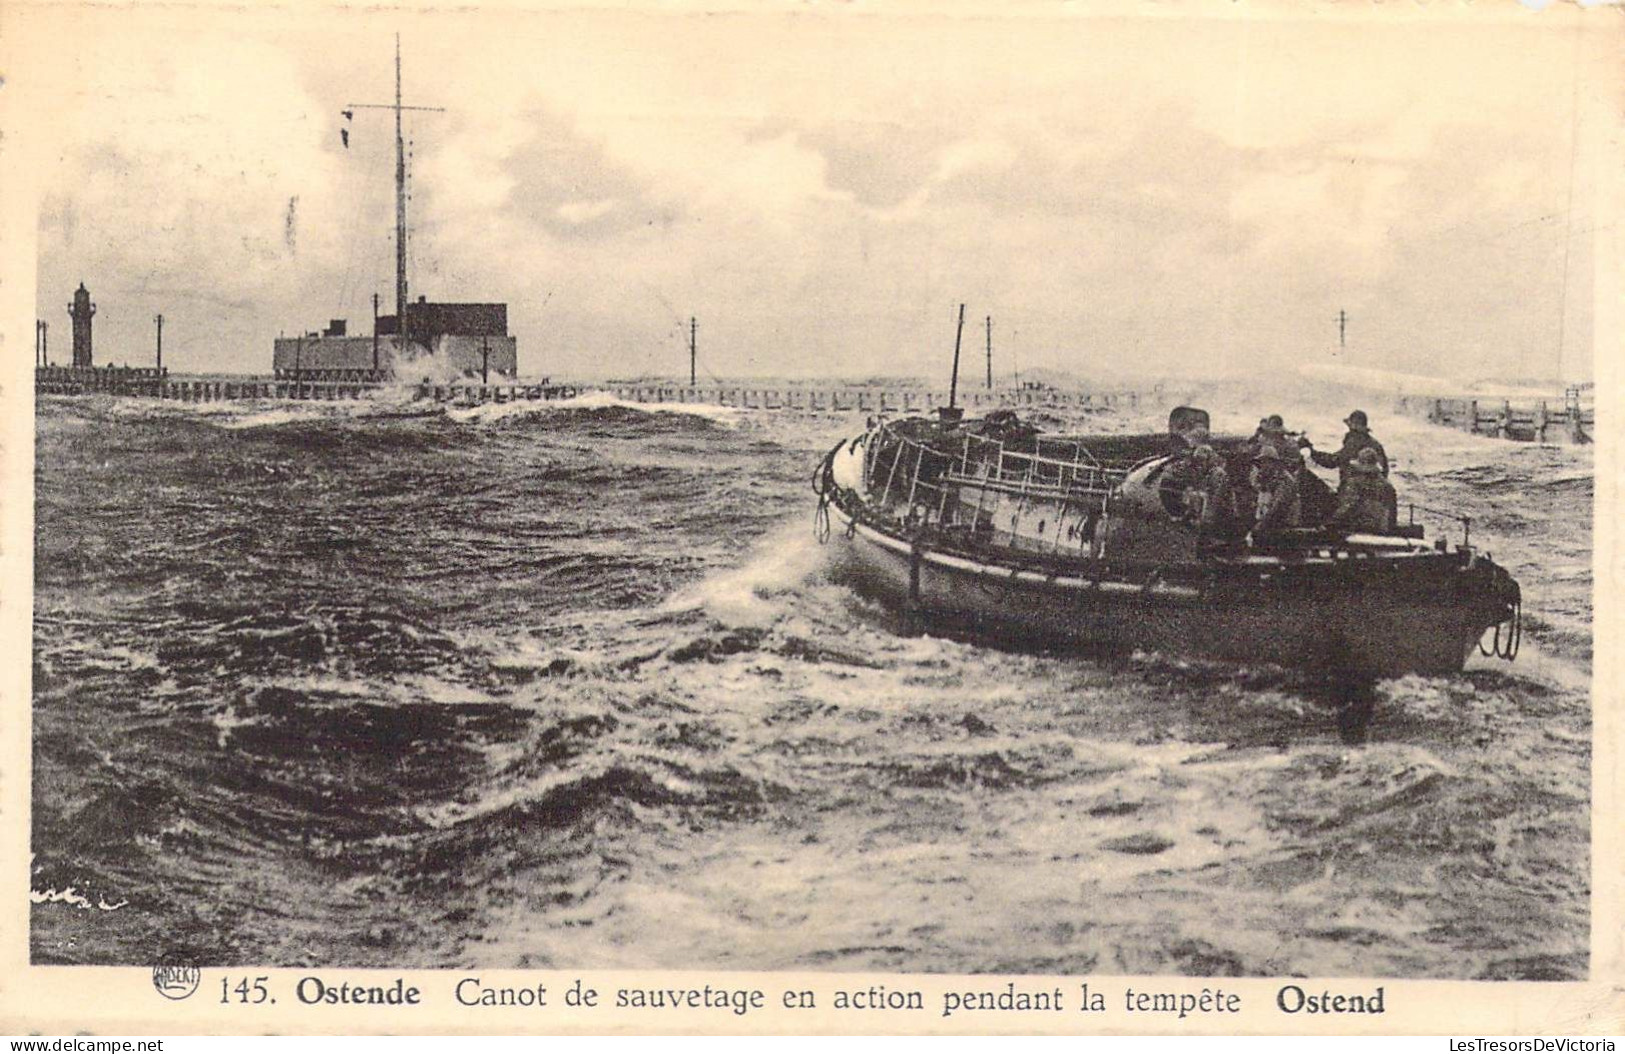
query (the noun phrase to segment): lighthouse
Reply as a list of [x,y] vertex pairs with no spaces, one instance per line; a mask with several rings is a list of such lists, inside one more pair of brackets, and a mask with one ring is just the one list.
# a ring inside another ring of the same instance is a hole
[[72,322],[73,353],[72,364],[74,368],[89,368],[93,367],[92,344],[92,319],[96,309],[84,284],[81,282],[68,309]]

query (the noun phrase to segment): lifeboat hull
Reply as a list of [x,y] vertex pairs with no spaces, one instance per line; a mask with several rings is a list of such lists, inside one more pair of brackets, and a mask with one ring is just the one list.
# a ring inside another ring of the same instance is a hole
[[834,576],[859,591],[943,631],[1030,646],[1074,648],[1087,654],[1145,650],[1323,670],[1338,677],[1381,678],[1412,673],[1438,675],[1458,673],[1486,630],[1506,618],[1517,587],[1503,569],[1465,554],[1413,550],[1407,554],[1294,558],[1260,556],[1179,569],[1072,568],[1052,573],[934,548],[927,542],[885,532],[832,505],[829,536]]

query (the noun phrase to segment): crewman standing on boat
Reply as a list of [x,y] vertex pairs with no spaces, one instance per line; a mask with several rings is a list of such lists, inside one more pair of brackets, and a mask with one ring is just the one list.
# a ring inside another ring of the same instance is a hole
[[1344,485],[1340,488],[1338,506],[1327,526],[1341,533],[1385,533],[1392,530],[1397,520],[1397,493],[1384,476],[1376,449],[1368,448],[1361,449],[1353,462],[1346,467]]
[[1260,420],[1259,426],[1249,443],[1251,453],[1254,458],[1266,447],[1272,447],[1279,453],[1284,465],[1292,470],[1302,466],[1302,460],[1298,448],[1285,428],[1283,416],[1277,414],[1272,414]]
[[1312,443],[1306,438],[1300,440],[1300,445],[1307,447],[1315,464],[1325,468],[1336,468],[1340,471],[1339,486],[1340,493],[1345,487],[1351,477],[1350,468],[1357,460],[1363,450],[1373,450],[1383,478],[1388,475],[1389,464],[1384,448],[1370,432],[1367,415],[1364,411],[1356,409],[1351,412],[1344,422],[1348,429],[1339,450],[1329,454],[1315,450]]
[[1266,540],[1270,534],[1300,525],[1300,511],[1299,485],[1297,475],[1273,445],[1266,445],[1259,451],[1250,474],[1252,486],[1257,495],[1251,535],[1253,541]]
[[1246,444],[1249,460],[1256,458],[1265,445],[1270,445],[1270,440],[1268,435],[1270,427],[1270,417],[1261,418],[1255,431]]

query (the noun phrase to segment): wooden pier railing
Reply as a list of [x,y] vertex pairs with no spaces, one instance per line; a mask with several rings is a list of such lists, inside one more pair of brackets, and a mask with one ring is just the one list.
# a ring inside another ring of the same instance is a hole
[[1552,442],[1584,443],[1591,441],[1595,427],[1595,409],[1571,398],[1555,400],[1527,400],[1401,396],[1397,408],[1402,413],[1423,417],[1433,423],[1482,435],[1518,441],[1545,443]]
[[[361,399],[390,386],[370,381],[307,381],[290,377],[198,378],[174,378],[167,371],[117,367],[93,368],[45,367],[36,369],[36,394],[70,395],[101,393],[198,403],[222,401],[264,399],[332,401]],[[425,383],[410,386],[417,398],[458,405],[564,399],[581,394],[577,386],[545,383],[516,383],[481,384],[462,382],[436,385]]]
[[152,368],[110,366],[90,368],[58,366],[36,367],[36,394],[68,394],[105,393],[119,395],[136,395],[155,396],[168,375],[168,371]]
[[[694,387],[653,383],[611,383],[594,388],[549,382],[433,383],[426,381],[405,386],[420,400],[458,405],[572,398],[587,390],[604,390],[627,402],[650,404],[703,404],[736,408],[817,412],[924,412],[948,403],[947,393],[928,389],[797,385],[718,385]],[[191,402],[263,399],[335,401],[365,398],[388,385],[366,379],[315,380],[286,376],[224,378],[177,377],[155,369],[115,367],[82,368],[42,367],[36,369],[36,394],[66,395],[101,393]],[[969,410],[1028,407],[1091,408],[1138,407],[1142,401],[1160,400],[1161,392],[1118,391],[1092,392],[1035,387],[1011,389],[975,389],[958,393],[957,404]]]
[[[706,386],[612,383],[603,387],[625,401],[648,404],[701,404],[750,409],[828,411],[913,412],[949,405],[948,393],[926,389],[861,387],[713,385]],[[959,392],[955,404],[968,410],[1025,407],[1137,407],[1142,399],[1153,397],[1133,390],[1097,393],[1045,388],[977,389]]]

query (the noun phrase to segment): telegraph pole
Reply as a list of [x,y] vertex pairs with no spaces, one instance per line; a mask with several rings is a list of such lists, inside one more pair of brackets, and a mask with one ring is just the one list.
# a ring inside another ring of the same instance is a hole
[[697,319],[691,315],[690,326],[690,388],[697,387]]
[[160,313],[155,316],[156,328],[156,365],[159,372],[162,373],[163,366],[162,359],[162,340],[163,324],[164,320],[163,315]]
[[488,384],[488,367],[489,357],[488,336],[482,336],[482,385]]
[[992,358],[991,327],[991,316],[987,316],[986,321],[986,388],[990,391],[994,388]]
[[49,366],[48,351],[48,322],[44,320],[37,320],[36,326],[37,338],[37,351],[38,365]]
[[380,368],[378,323],[380,299],[379,294],[375,291],[371,296],[374,315],[374,322],[372,334],[372,368],[375,375],[375,380]]
[[1340,309],[1339,313],[1337,317],[1339,332],[1339,345],[1341,349],[1346,347],[1346,325],[1348,317],[1345,310]]

